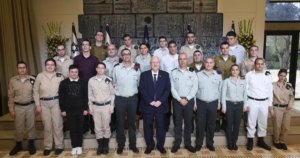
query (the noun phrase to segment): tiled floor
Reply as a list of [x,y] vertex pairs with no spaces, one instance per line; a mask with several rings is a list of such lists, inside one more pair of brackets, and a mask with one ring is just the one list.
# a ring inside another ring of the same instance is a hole
[[[224,146],[216,146],[216,151],[211,153],[208,149],[204,148],[199,152],[195,153],[196,154],[190,153],[184,149],[179,150],[176,154],[171,153],[169,148],[167,154],[161,155],[158,151],[154,150],[151,154],[147,155],[144,154],[144,149],[140,149],[140,154],[133,154],[131,151],[125,150],[123,154],[121,155],[116,154],[115,150],[111,149],[109,154],[106,156],[100,156],[103,157],[115,158],[120,157],[133,157],[138,158],[142,157],[149,158],[157,158],[161,157],[168,158],[166,157],[179,158],[197,158],[195,157],[204,158],[248,158],[246,157],[253,158],[272,158],[270,157],[279,158],[300,158],[300,144],[298,145],[290,145],[288,151],[278,150],[273,147],[271,151],[267,151],[256,147],[250,152],[246,150],[245,146],[239,146],[239,151],[230,151]],[[42,151],[38,151],[34,156],[30,156],[27,151],[23,151],[12,157],[19,158],[25,158],[29,157],[33,158],[38,157],[43,157]],[[91,150],[84,150],[83,154],[77,157],[83,158],[89,158],[98,157],[95,150],[89,149]],[[69,149],[60,155],[55,157],[53,151],[49,157],[53,158],[56,157],[62,158],[67,157],[76,157],[71,155]],[[0,151],[0,157],[11,157],[8,155],[8,151]]]

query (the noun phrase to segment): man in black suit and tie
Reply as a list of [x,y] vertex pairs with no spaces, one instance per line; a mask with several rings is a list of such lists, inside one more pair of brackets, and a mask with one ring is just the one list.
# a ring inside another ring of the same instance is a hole
[[154,148],[155,144],[153,138],[153,123],[155,120],[156,126],[156,135],[157,143],[156,147],[162,154],[166,153],[164,146],[166,134],[165,121],[166,118],[165,115],[169,110],[168,103],[168,98],[170,94],[171,85],[168,73],[159,69],[160,67],[160,63],[159,58],[154,56],[150,61],[151,69],[142,73],[140,78],[140,82],[139,89],[141,94],[140,109],[141,114],[142,112],[143,118],[144,138],[146,142],[147,147],[144,154],[149,154]]

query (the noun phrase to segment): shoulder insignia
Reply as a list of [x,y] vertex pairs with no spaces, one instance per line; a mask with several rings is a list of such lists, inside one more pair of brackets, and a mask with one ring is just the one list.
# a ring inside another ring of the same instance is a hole
[[193,72],[195,69],[191,67],[189,69],[190,72]]
[[245,76],[240,76],[241,81],[242,80],[245,80]]
[[120,63],[118,63],[114,65],[114,67],[118,66]]
[[179,68],[175,68],[170,71],[178,70],[177,69]]
[[139,68],[140,70],[140,64],[136,63],[135,62],[134,68],[137,72],[138,70]]
[[272,74],[268,71],[266,71],[265,74],[267,76]]
[[134,49],[138,49],[138,46],[136,45],[135,44]]
[[290,90],[292,87],[291,83],[286,83],[286,89]]
[[216,69],[217,74],[221,74],[220,75],[223,73],[221,71],[217,70]]
[[64,76],[60,73],[56,73],[56,76],[58,77],[62,77]]
[[198,49],[200,49],[202,47],[198,44],[196,44],[195,48]]
[[111,82],[111,79],[110,79],[107,77],[106,76],[105,83],[108,84]]
[[35,79],[34,78],[30,78],[30,82],[33,86],[35,82]]

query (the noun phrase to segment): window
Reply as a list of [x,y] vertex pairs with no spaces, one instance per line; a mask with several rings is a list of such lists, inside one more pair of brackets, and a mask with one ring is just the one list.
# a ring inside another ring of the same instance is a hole
[[300,2],[271,2],[271,0],[266,0],[266,21],[300,21]]

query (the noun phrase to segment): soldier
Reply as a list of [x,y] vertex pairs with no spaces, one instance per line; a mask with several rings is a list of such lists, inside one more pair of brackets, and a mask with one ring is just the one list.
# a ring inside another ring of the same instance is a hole
[[265,60],[262,58],[257,58],[255,61],[255,70],[251,71],[246,74],[247,94],[248,95],[247,106],[248,115],[247,136],[248,140],[247,145],[247,150],[253,150],[253,138],[255,137],[256,127],[257,125],[257,133],[258,139],[257,146],[267,150],[271,150],[271,147],[267,145],[264,141],[264,137],[266,136],[267,123],[268,115],[268,109],[272,110],[273,93],[272,78],[270,72],[264,70],[265,64]]
[[153,56],[155,56],[159,57],[160,61],[165,55],[169,54],[169,51],[167,43],[167,38],[165,36],[161,36],[158,38],[159,44],[159,48],[154,51]]
[[226,35],[227,41],[228,42],[230,47],[229,48],[229,53],[230,55],[234,55],[236,58],[236,64],[238,64],[238,65],[242,63],[245,59],[246,51],[244,47],[242,45],[238,44],[237,38],[237,34],[233,31],[229,31]]
[[202,52],[202,49],[200,45],[195,43],[196,41],[195,33],[193,32],[188,32],[186,35],[186,44],[183,46],[181,48],[179,52],[181,53],[184,52],[188,55],[188,64],[192,64],[193,62],[193,54],[195,50],[198,50]]
[[97,155],[104,154],[108,154],[109,149],[108,145],[109,143],[109,139],[111,135],[110,126],[111,115],[114,111],[114,104],[115,94],[111,78],[105,75],[106,67],[105,63],[100,62],[96,68],[97,74],[96,76],[92,77],[89,81],[88,86],[89,102],[90,112],[94,119],[95,125],[95,130],[97,142],[98,142]]
[[150,64],[151,56],[149,52],[149,45],[145,43],[141,43],[139,47],[140,51],[141,55],[140,53],[135,59],[135,62],[141,65],[140,66],[141,73],[145,71],[150,70]]
[[169,54],[166,55],[162,58],[161,63],[161,70],[168,72],[170,74],[173,69],[178,67],[178,58],[177,49],[177,45],[175,41],[171,40],[168,44]]
[[201,150],[203,144],[204,134],[206,132],[206,147],[211,151],[215,151],[214,144],[213,146],[214,141],[213,141],[216,124],[217,110],[221,109],[220,108],[221,97],[222,79],[221,75],[216,72],[213,68],[215,63],[213,57],[207,57],[205,61],[205,69],[197,73],[198,81],[198,90],[196,96],[196,101],[197,105],[196,110],[197,115],[196,116],[196,151]]
[[28,136],[28,150],[30,155],[36,154],[36,149],[34,143],[34,139],[36,138],[35,119],[35,108],[33,98],[33,86],[35,81],[35,77],[28,75],[27,70],[27,66],[25,62],[19,61],[17,64],[18,75],[11,78],[9,83],[8,94],[8,104],[9,110],[11,117],[15,120],[16,134],[16,146],[10,151],[9,155],[14,155],[18,153],[18,152],[22,150],[23,132],[25,131],[25,127],[27,128]]
[[279,80],[278,81],[273,83],[273,111],[272,109],[273,117],[273,138],[274,146],[279,149],[287,150],[286,141],[288,134],[290,126],[291,112],[292,107],[294,103],[294,98],[292,85],[290,83],[286,82],[287,70],[285,69],[280,69],[278,73]]
[[192,118],[195,101],[195,96],[197,92],[198,83],[197,78],[195,72],[187,67],[187,53],[180,53],[178,58],[179,64],[179,68],[175,68],[171,73],[171,90],[173,98],[174,123],[174,127],[175,139],[174,144],[171,150],[172,153],[176,153],[180,146],[182,138],[182,120],[184,120],[184,142],[185,148],[189,151],[193,153],[195,152],[195,148],[191,144],[192,122]]
[[91,54],[98,58],[99,60],[100,61],[106,60],[105,59],[107,55],[107,47],[104,43],[104,33],[101,31],[97,31],[95,35],[95,43],[91,45]]
[[77,66],[72,64],[69,68],[69,78],[67,78],[60,83],[59,90],[59,103],[61,111],[62,117],[66,117],[66,121],[70,129],[70,133],[72,149],[71,154],[74,155],[80,155],[82,154],[82,150],[83,134],[82,136],[83,126],[84,116],[88,114],[88,97],[87,82],[86,82],[80,78],[79,77],[79,71]]
[[56,46],[57,57],[56,55],[53,59],[56,61],[57,65],[56,71],[64,75],[64,77],[68,77],[69,75],[69,66],[73,64],[73,60],[69,58],[71,57],[67,55],[66,56],[65,46],[64,44],[60,44]]
[[44,156],[49,155],[52,149],[53,145],[53,138],[55,145],[55,155],[60,155],[63,151],[63,122],[59,105],[58,94],[59,86],[60,82],[64,79],[63,74],[55,72],[56,64],[54,59],[50,58],[45,61],[45,67],[46,71],[39,73],[36,79],[34,86],[34,100],[36,105],[36,109],[37,113],[42,113],[42,119],[44,127],[44,153],[43,151]]
[[118,52],[118,56],[121,58],[122,57],[121,52],[124,48],[126,48],[130,50],[131,54],[131,61],[134,61],[137,55],[139,54],[137,48],[138,50],[138,46],[136,46],[133,44],[132,43],[132,39],[131,35],[127,34],[124,34],[123,39],[122,37],[124,45],[122,45],[120,46]]
[[205,68],[204,66],[203,59],[203,53],[199,50],[195,50],[193,54],[193,63],[189,65],[189,67],[194,69],[196,73],[199,72]]
[[138,102],[138,86],[140,75],[139,65],[132,63],[131,58],[131,53],[129,49],[126,48],[121,51],[123,62],[118,65],[116,65],[113,71],[113,81],[115,85],[115,92],[116,96],[115,99],[116,121],[117,126],[116,130],[117,136],[116,134],[116,138],[118,145],[117,154],[122,154],[125,144],[126,139],[124,131],[125,118],[127,118],[129,138],[129,149],[136,153],[140,153],[136,145],[136,126],[135,126],[137,106]]
[[119,62],[119,57],[117,56],[116,47],[114,44],[110,44],[109,46],[108,44],[107,52],[108,56],[103,62],[106,66],[106,75],[110,77],[112,77],[112,74],[114,66],[118,64]]
[[249,56],[243,63],[242,61],[241,68],[241,76],[245,76],[247,72],[248,73],[250,71],[254,70],[254,62],[258,56],[258,52],[259,50],[258,46],[254,45],[250,47],[250,51]]

